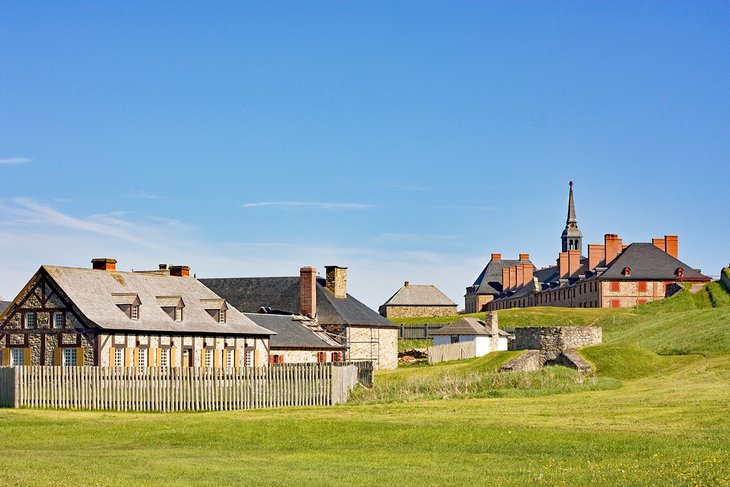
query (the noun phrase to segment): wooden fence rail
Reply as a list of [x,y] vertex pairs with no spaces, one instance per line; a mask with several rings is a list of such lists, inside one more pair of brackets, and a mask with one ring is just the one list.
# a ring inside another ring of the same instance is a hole
[[472,340],[472,341],[453,343],[428,347],[427,351],[428,355],[428,363],[432,364],[446,361],[473,358],[476,357],[476,341]]
[[403,340],[406,339],[427,339],[432,338],[432,333],[440,329],[446,325],[438,324],[399,324],[399,339]]
[[282,364],[259,368],[221,369],[205,368],[149,368],[21,366],[0,368],[0,406],[15,407],[139,411],[226,410],[294,406],[324,406],[345,402],[358,379],[358,369],[353,365],[315,364]]

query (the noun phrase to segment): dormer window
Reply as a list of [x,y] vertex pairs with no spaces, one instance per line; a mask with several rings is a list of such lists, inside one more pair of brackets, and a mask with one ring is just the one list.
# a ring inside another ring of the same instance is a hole
[[630,276],[631,275],[631,271],[630,267],[625,267],[622,272],[622,274],[626,276]]
[[139,320],[141,301],[136,293],[112,293],[112,299],[117,306],[130,320]]
[[228,306],[224,299],[219,298],[217,299],[200,299],[201,304],[208,314],[218,323],[222,324],[226,323],[227,319],[227,312]]
[[156,296],[157,303],[170,318],[176,322],[183,322],[183,309],[185,305],[181,296]]
[[682,267],[678,267],[675,272],[675,273],[679,278],[683,277],[683,275],[684,271]]

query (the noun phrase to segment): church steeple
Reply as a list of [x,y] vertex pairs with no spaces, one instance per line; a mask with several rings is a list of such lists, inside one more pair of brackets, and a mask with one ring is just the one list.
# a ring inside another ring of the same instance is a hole
[[582,252],[582,233],[578,228],[574,202],[573,189],[574,182],[570,180],[569,185],[570,188],[569,193],[568,214],[566,222],[566,226],[561,236],[562,244],[562,251],[566,252],[570,250],[578,250]]

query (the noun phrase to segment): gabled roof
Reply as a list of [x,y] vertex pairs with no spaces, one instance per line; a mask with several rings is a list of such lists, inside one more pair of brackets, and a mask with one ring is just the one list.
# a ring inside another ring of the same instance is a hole
[[493,336],[492,332],[486,326],[486,322],[476,319],[478,318],[465,317],[449,324],[430,334],[435,335],[472,335]]
[[[256,277],[199,279],[203,283],[233,306],[244,313],[254,313],[265,307],[291,314],[298,314],[300,310],[299,277]],[[336,298],[325,286],[325,279],[317,278],[316,291],[317,313],[318,322],[322,325],[357,325],[375,327],[396,327],[396,324],[387,320],[352,296],[348,294],[346,298]]]
[[446,295],[433,285],[421,285],[409,284],[403,286],[390,298],[382,306],[456,306],[456,303],[450,300]]
[[502,291],[502,269],[514,266],[525,262],[518,260],[491,260],[485,267],[475,281],[473,286],[478,286],[475,294],[500,294]]
[[[627,280],[645,279],[650,280],[675,280],[679,277],[675,273],[680,266],[683,270],[682,280],[696,280],[709,281],[710,279],[688,265],[650,243],[632,243],[611,263],[606,271],[599,275],[598,279]],[[626,267],[630,268],[630,275],[624,275],[623,271]]]
[[277,333],[269,341],[271,348],[288,348],[318,350],[341,350],[347,348],[327,336],[323,330],[319,329],[315,331],[294,316],[290,315],[260,314],[258,313],[245,313],[244,315],[258,325]]
[[[194,278],[163,275],[152,273],[126,272],[52,266],[42,266],[40,272],[45,272],[88,320],[103,329],[119,331],[149,331],[175,333],[237,334],[269,336],[272,332],[259,326],[235,310],[226,314],[226,323],[219,323],[201,304],[201,300],[221,298]],[[176,322],[162,309],[157,296],[172,296],[186,303],[182,322]],[[118,300],[123,300],[123,304],[139,303],[139,319],[133,321],[120,309]]]

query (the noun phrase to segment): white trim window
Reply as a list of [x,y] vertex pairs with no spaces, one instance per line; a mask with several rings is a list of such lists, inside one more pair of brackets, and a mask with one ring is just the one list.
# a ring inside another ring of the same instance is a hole
[[133,304],[132,304],[130,308],[130,319],[134,320],[138,320],[139,318],[139,305]]
[[53,327],[57,329],[63,327],[64,323],[64,313],[62,312],[54,312],[53,317]]
[[220,309],[218,312],[218,323],[222,324],[226,323],[226,310],[224,309]]
[[250,368],[254,367],[254,350],[251,348],[247,348],[244,352],[244,363],[245,367],[249,367]]
[[170,366],[170,360],[169,362],[170,353],[170,349],[168,348],[160,348],[162,349],[158,349],[158,351],[160,358],[160,367],[162,367],[166,368]]
[[62,359],[63,357],[63,366],[76,366],[77,362],[77,348],[63,348]]
[[231,349],[226,349],[224,350],[225,358],[225,367],[228,368],[233,368],[234,366],[234,351]]
[[22,348],[11,348],[10,365],[13,366],[21,366],[25,364],[25,350]]
[[139,349],[138,350],[138,354],[137,367],[140,368],[146,368],[148,363],[148,349],[146,348],[141,348]]
[[208,368],[212,368],[213,366],[213,354],[214,350],[212,349],[205,349],[205,367]]
[[183,308],[179,307],[175,307],[177,308],[174,308],[174,321],[178,322],[182,322],[183,320]]
[[37,322],[36,312],[30,312],[25,314],[24,319],[25,323],[25,328],[30,329],[36,328]]
[[123,348],[115,348],[114,351],[114,362],[113,366],[116,367],[124,367],[124,361],[125,349]]

